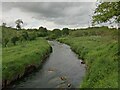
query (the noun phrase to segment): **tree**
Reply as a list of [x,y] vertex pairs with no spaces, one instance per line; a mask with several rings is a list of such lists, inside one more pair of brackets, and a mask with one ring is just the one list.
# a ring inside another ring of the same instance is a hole
[[[93,20],[93,24],[97,24],[105,22],[106,22],[110,21],[108,22],[112,23],[116,22],[114,23],[120,23],[120,1],[118,2],[104,2],[100,4],[99,4],[94,13]],[[113,22],[111,22],[111,19],[114,19]]]
[[48,33],[46,28],[45,28],[41,26],[40,28],[39,26],[39,29],[40,33],[39,31],[38,36],[44,37],[47,36]]
[[4,27],[6,27],[6,23],[3,22],[2,25]]
[[56,36],[57,37],[58,37],[62,35],[61,30],[59,29],[55,29],[52,31]]
[[40,28],[39,26],[39,30],[42,32],[43,32],[47,33],[47,29],[41,26]]
[[21,29],[21,24],[23,24],[23,21],[20,19],[19,19],[15,21],[16,25],[17,30],[18,29]]
[[62,31],[63,36],[64,35],[68,35],[69,33],[69,29],[67,28],[63,28]]

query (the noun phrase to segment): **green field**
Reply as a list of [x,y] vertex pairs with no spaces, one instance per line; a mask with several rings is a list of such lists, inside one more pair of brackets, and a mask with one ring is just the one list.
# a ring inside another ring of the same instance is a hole
[[79,58],[85,61],[87,68],[86,74],[82,83],[80,86],[82,88],[117,88],[118,86],[118,50],[118,40],[117,36],[118,31],[115,29],[109,29],[104,27],[102,28],[96,28],[81,30],[71,31],[69,36],[57,39],[59,40],[59,41],[67,44],[70,45],[72,50],[76,52],[79,56]]
[[36,67],[36,68],[40,66],[41,65],[43,60],[45,59],[46,55],[47,55],[51,52],[51,48],[47,41],[45,39],[41,38],[37,38],[36,40],[31,41],[27,41],[18,45],[14,46],[7,47],[3,48],[2,52],[3,50],[2,66],[2,74],[3,78],[2,76],[3,81],[6,80],[7,80],[7,84],[8,83],[13,80],[17,78],[20,78],[25,73],[25,69],[31,65],[32,66]]

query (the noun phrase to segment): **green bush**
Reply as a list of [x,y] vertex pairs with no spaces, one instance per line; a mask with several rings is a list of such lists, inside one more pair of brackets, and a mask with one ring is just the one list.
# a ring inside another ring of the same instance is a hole
[[6,47],[9,41],[9,39],[7,38],[2,38],[2,43],[4,47]]
[[28,32],[26,31],[22,31],[21,37],[21,41],[22,39],[27,40],[29,39],[29,37]]
[[47,36],[47,33],[45,32],[37,32],[37,37],[43,37]]
[[31,40],[35,40],[37,36],[36,36],[35,32],[31,32],[30,34],[29,32],[29,38],[30,42]]
[[16,43],[19,39],[19,37],[15,36],[14,36],[11,38],[11,42],[14,44],[12,45],[16,45]]

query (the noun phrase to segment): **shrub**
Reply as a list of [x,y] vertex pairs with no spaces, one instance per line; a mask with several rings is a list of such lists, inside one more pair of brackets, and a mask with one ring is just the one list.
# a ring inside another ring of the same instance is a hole
[[16,45],[16,42],[20,39],[16,36],[14,36],[11,38],[11,42],[14,44],[12,45]]
[[7,38],[2,38],[3,40],[2,41],[2,45],[3,43],[4,47],[6,47],[9,41],[9,39]]
[[35,40],[37,36],[36,36],[35,32],[31,32],[30,34],[29,32],[29,38],[30,42],[31,40]]
[[64,35],[68,35],[69,33],[69,29],[67,28],[63,28],[62,31],[63,36]]
[[22,38],[23,36],[24,40],[28,40],[29,39],[28,32],[27,31],[23,31],[22,34]]

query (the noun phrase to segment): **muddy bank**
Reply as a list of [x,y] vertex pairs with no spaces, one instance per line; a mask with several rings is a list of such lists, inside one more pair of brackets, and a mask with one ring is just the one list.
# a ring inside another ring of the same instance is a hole
[[33,72],[38,69],[40,69],[43,65],[44,63],[47,59],[52,51],[52,47],[50,45],[48,52],[47,50],[47,54],[46,52],[44,56],[43,54],[43,58],[40,62],[39,65],[34,64],[30,64],[28,65],[24,68],[24,72],[20,74],[13,76],[11,80],[2,80],[2,89],[4,89],[8,87],[8,86],[12,84],[18,80],[22,79],[23,78],[29,74]]

